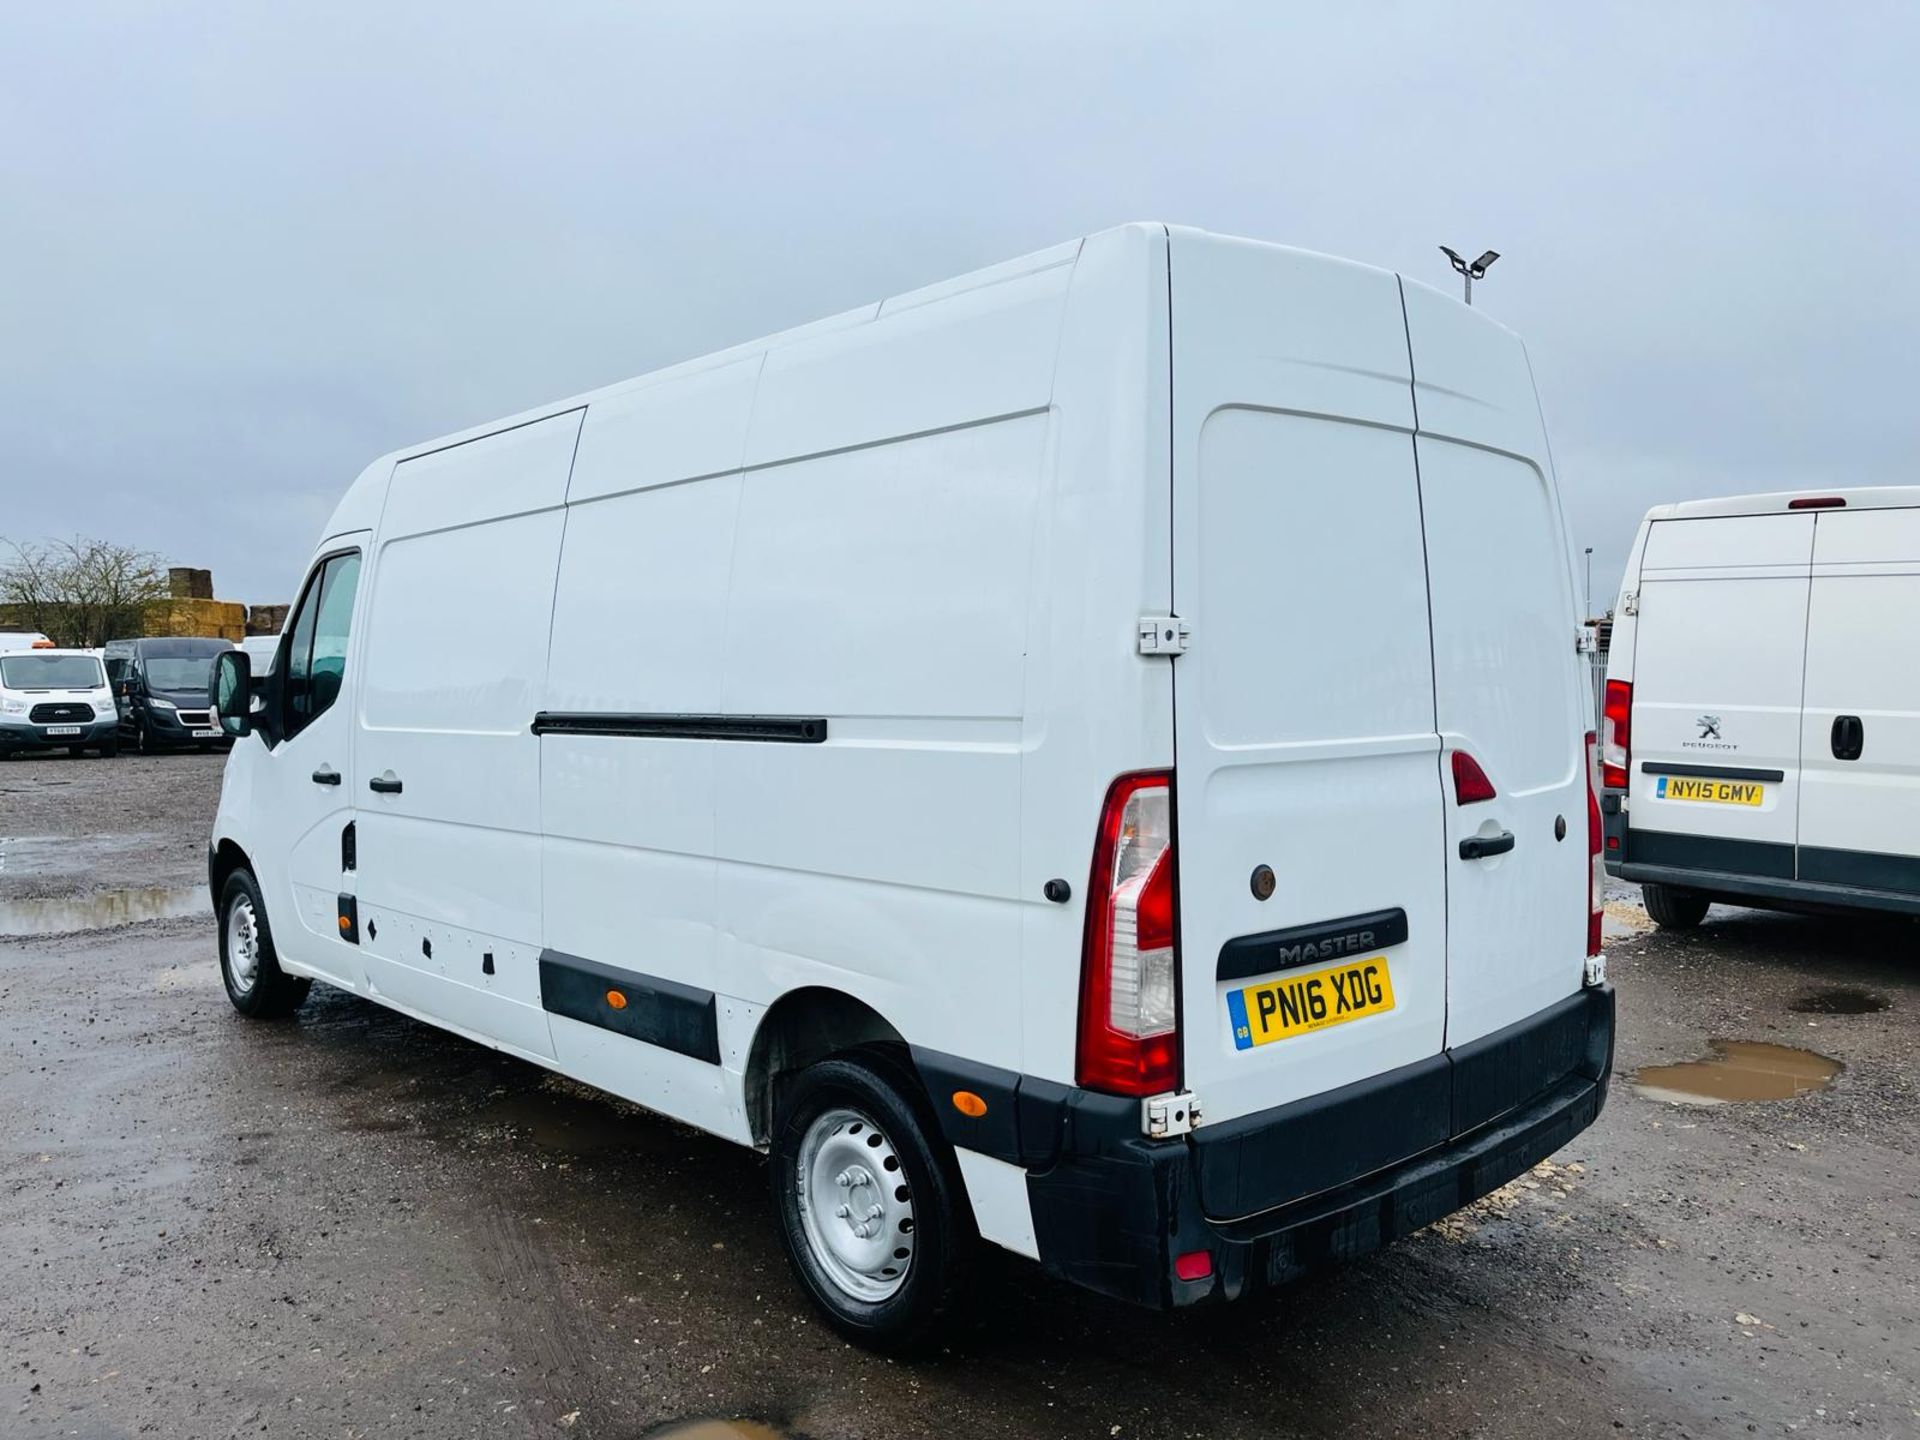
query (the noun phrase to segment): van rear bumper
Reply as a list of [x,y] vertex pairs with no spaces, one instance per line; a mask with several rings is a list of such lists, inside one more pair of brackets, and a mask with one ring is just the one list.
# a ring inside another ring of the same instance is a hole
[[1633,829],[1615,794],[1602,801],[1608,844],[1606,870],[1615,878],[1642,884],[1662,884],[1753,907],[1830,912],[1871,911],[1920,916],[1920,862],[1910,857],[1752,842]]
[[[1152,1141],[1139,1134],[1139,1104],[1028,1079],[1008,1097],[1027,1140],[1028,1193],[1040,1261],[1048,1272],[1106,1295],[1158,1309],[1236,1297],[1356,1257],[1432,1223],[1523,1173],[1593,1123],[1605,1103],[1611,1073],[1615,1009],[1612,988],[1605,984],[1584,990],[1495,1035],[1360,1084],[1215,1126],[1204,1125],[1184,1139]],[[1178,1278],[1175,1260],[1205,1251],[1212,1273],[1196,1281]],[[1058,1145],[1050,1156],[1030,1153],[1051,1123]],[[935,1086],[946,1082],[935,1057],[915,1054]]]

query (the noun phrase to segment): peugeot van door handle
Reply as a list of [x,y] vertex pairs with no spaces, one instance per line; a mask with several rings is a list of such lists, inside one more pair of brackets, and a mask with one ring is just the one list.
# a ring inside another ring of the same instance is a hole
[[341,775],[330,767],[323,765],[312,772],[311,778],[314,783],[324,785],[337,786],[341,784]]
[[1504,831],[1493,837],[1468,837],[1459,843],[1459,855],[1464,860],[1474,860],[1492,857],[1511,851],[1515,845],[1515,837],[1511,831]]
[[369,779],[369,789],[377,793],[388,794],[400,794],[403,789],[402,781],[397,778],[377,777]]

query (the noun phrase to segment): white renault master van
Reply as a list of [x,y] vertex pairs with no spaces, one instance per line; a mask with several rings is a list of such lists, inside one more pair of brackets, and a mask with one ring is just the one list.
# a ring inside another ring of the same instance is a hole
[[1616,609],[1604,704],[1604,806],[1608,870],[1642,884],[1648,913],[1664,927],[1696,926],[1716,899],[1745,905],[1861,909],[1920,914],[1920,546],[1920,486],[1747,496],[1654,507],[1640,524]]
[[253,690],[244,654],[220,656],[215,703],[236,736],[209,855],[226,986],[242,1013],[284,1015],[318,978],[768,1153],[776,1220],[800,1281],[842,1331],[874,1346],[911,1343],[942,1316],[981,1237],[1098,1291],[1159,1308],[1242,1294],[1419,1228],[1529,1167],[1595,1120],[1608,1087],[1614,1007],[1598,961],[1598,819],[1569,554],[1526,354],[1513,334],[1452,300],[1387,272],[1267,245],[1135,224],[379,460],[351,487],[321,539],[271,676]]

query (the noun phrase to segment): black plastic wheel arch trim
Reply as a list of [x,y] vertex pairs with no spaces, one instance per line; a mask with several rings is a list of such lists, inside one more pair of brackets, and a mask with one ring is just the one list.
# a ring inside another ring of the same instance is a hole
[[530,727],[535,735],[568,735],[643,738],[675,738],[811,744],[827,740],[828,722],[826,717],[596,712],[542,712],[536,714]]
[[[585,1023],[711,1064],[720,1064],[716,996],[711,991],[548,949],[542,951],[538,961],[542,1007],[550,1013]],[[622,1002],[616,1005],[611,997],[617,994]]]

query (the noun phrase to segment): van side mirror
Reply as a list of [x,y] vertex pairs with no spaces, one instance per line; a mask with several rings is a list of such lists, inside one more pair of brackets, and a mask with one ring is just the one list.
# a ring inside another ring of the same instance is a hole
[[236,739],[251,733],[252,690],[250,657],[245,651],[235,650],[220,653],[216,656],[209,688],[209,702],[224,733]]

